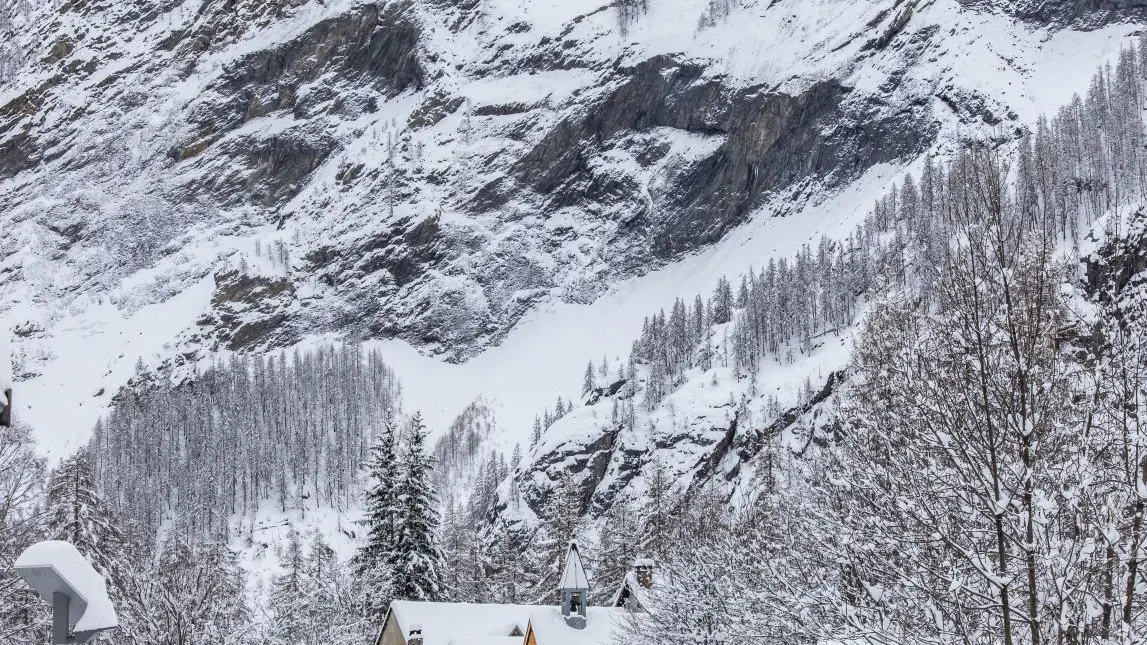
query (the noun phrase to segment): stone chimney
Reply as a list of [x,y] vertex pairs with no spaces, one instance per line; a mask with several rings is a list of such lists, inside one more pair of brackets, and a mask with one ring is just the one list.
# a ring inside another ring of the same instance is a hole
[[633,568],[636,580],[640,586],[646,589],[650,589],[653,585],[653,576],[654,564],[652,559],[646,558],[637,558],[633,564]]
[[423,629],[421,623],[411,623],[409,631],[409,635],[407,639],[407,645],[423,645],[423,637],[422,633]]

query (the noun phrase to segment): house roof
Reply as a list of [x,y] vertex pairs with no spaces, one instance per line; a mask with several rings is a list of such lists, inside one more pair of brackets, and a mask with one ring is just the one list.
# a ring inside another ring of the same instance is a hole
[[521,645],[522,637],[507,637],[517,626],[524,634],[531,612],[539,608],[534,605],[484,604],[406,601],[396,600],[391,603],[390,612],[396,620],[403,636],[407,636],[412,625],[421,625],[424,645]]
[[576,542],[571,541],[568,546],[565,563],[562,576],[559,585],[560,589],[588,589],[589,585],[588,580],[581,561]]
[[508,636],[485,637],[479,636],[473,636],[471,637],[462,637],[451,640],[450,645],[523,645],[523,636],[512,637]]
[[529,629],[533,631],[537,645],[613,645],[619,641],[616,633],[627,610],[622,608],[602,607],[587,607],[586,624],[581,630],[568,626],[557,607],[535,607],[533,612],[529,615]]
[[[632,571],[627,572],[617,590],[614,594],[610,603],[612,606],[616,607],[623,593],[628,590],[631,599],[635,600],[640,609],[650,613],[656,613],[656,608],[651,591],[640,584],[636,576],[636,572]],[[653,578],[653,587],[657,587],[663,583],[662,576],[654,571]]]

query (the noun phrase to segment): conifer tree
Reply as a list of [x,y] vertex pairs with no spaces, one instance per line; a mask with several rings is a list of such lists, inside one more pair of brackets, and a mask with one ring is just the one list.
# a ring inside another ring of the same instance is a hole
[[583,397],[589,394],[595,387],[595,374],[592,360],[587,363],[583,378],[582,395]]
[[46,534],[49,538],[68,541],[90,560],[97,569],[106,576],[112,573],[118,561],[123,558],[124,539],[110,508],[97,491],[89,449],[85,447],[66,459],[51,473],[47,494]]
[[532,560],[529,567],[538,575],[531,595],[540,602],[547,603],[551,601],[557,585],[560,561],[570,540],[577,539],[581,528],[582,508],[582,501],[576,484],[569,473],[563,473],[555,483],[544,503],[542,514],[543,524],[531,550]]
[[618,499],[603,519],[598,539],[593,577],[598,580],[607,582],[609,586],[598,585],[591,591],[596,597],[597,602],[607,602],[615,591],[614,585],[622,580],[631,567],[636,558],[644,555],[641,551],[640,541],[641,535],[640,517],[633,504],[624,499]]
[[402,599],[432,601],[440,599],[442,592],[441,576],[444,567],[442,554],[438,541],[438,501],[431,482],[433,457],[427,454],[425,447],[427,433],[420,411],[412,419],[401,457],[402,478],[399,484],[399,506],[397,538],[390,559],[394,579],[393,588],[395,597]]
[[733,298],[732,291],[730,283],[726,277],[722,276],[718,282],[713,297],[713,311],[712,316],[714,324],[721,324],[729,322],[732,318]]
[[523,601],[524,584],[526,577],[522,554],[515,543],[512,533],[506,523],[499,523],[495,529],[493,542],[491,546],[490,564],[493,571],[490,582],[492,598],[497,602],[517,604]]
[[389,561],[394,545],[399,504],[398,495],[398,458],[396,454],[396,430],[392,419],[388,419],[371,449],[371,454],[367,467],[370,484],[366,492],[366,516],[362,522],[368,529],[366,543],[355,557],[356,572],[361,576]]
[[303,578],[306,574],[303,551],[300,536],[293,527],[288,533],[286,546],[281,561],[285,572],[275,577],[272,584],[272,598],[278,619],[276,627],[286,642],[295,642],[301,640],[304,632],[303,611],[306,601],[304,587],[309,585]]
[[[662,461],[654,456],[647,475],[648,479],[644,506],[641,515],[643,525],[641,546],[646,555],[655,558],[663,558],[668,550],[670,540],[671,506],[670,492],[671,484],[668,473]],[[649,431],[652,437],[653,431],[652,424]]]

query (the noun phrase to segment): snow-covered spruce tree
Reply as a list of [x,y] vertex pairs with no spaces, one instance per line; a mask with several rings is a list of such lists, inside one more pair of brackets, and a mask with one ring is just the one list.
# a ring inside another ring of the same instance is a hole
[[124,555],[124,538],[111,509],[97,491],[94,473],[89,449],[84,447],[63,461],[52,471],[48,486],[45,514],[45,534],[48,539],[64,540],[73,544],[105,577],[111,574]]
[[525,567],[524,554],[506,524],[500,522],[494,529],[494,536],[489,561],[492,571],[489,582],[492,597],[495,602],[518,604],[526,600],[528,576]]
[[391,563],[398,535],[400,508],[400,467],[397,451],[398,440],[395,423],[389,417],[375,440],[366,467],[369,484],[365,494],[365,516],[361,523],[367,527],[366,541],[354,558],[353,563],[357,575],[371,598],[368,604],[374,614],[385,612],[389,604],[392,592],[389,585],[391,573],[388,569]]
[[412,418],[405,440],[401,457],[401,479],[398,486],[399,512],[396,539],[389,561],[393,577],[394,598],[431,601],[440,599],[442,592],[441,578],[443,567],[443,556],[438,543],[438,501],[431,482],[433,463],[433,457],[427,453],[425,446],[427,431],[419,411]]

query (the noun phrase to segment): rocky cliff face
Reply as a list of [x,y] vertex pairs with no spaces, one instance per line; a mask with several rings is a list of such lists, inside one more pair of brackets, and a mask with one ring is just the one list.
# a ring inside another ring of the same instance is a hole
[[615,4],[594,1],[520,3],[515,0],[242,0],[134,1],[60,0],[38,4],[11,24],[0,103],[0,217],[8,234],[0,241],[3,324],[17,330],[15,358],[30,389],[46,393],[83,372],[78,397],[120,388],[140,354],[148,366],[182,362],[218,351],[253,351],[289,345],[319,333],[351,338],[402,338],[426,353],[462,361],[498,342],[541,302],[592,303],[616,281],[662,267],[733,234],[746,222],[808,210],[875,167],[897,168],[973,129],[1013,132],[1046,103],[1068,100],[1061,87],[1085,84],[1093,59],[1066,70],[1062,58],[1083,50],[1101,57],[1115,50],[1141,9],[1133,2],[1008,4],[949,0],[653,1],[644,15],[623,15]]
[[991,10],[996,7],[1020,20],[1037,25],[1047,25],[1064,26],[1086,29],[1094,29],[1118,21],[1130,21],[1141,22],[1147,18],[1147,2],[1140,0],[1024,0],[1001,6],[992,0],[960,0],[963,5],[980,10]]
[[[873,165],[909,160],[934,143],[951,111],[956,122],[1000,124],[1015,116],[1009,105],[972,82],[979,69],[939,57],[975,34],[994,9],[986,3],[734,3],[731,15],[706,18],[703,3],[657,3],[619,34],[618,13],[612,5],[578,2],[522,9],[510,2],[218,1],[176,3],[68,2],[44,4],[20,23],[25,65],[5,84],[0,111],[0,197],[7,222],[5,288],[26,302],[11,322],[51,328],[78,297],[111,298],[123,311],[164,301],[229,264],[231,271],[273,245],[296,314],[285,318],[257,300],[226,299],[230,313],[265,319],[240,331],[219,312],[201,311],[184,336],[212,340],[205,346],[250,350],[289,343],[317,330],[368,338],[398,336],[429,351],[463,359],[500,338],[539,300],[592,301],[612,280],[650,269],[720,239],[763,207],[779,213],[851,181]],[[1016,11],[1037,22],[1070,22],[1083,11],[1071,2]],[[1089,26],[1137,14],[1134,3],[1111,3],[1111,8],[1089,11]]]
[[[622,498],[639,504],[655,469],[662,468],[677,494],[689,495],[708,485],[724,500],[751,492],[781,467],[780,461],[801,455],[813,441],[824,441],[834,432],[829,415],[833,397],[844,377],[844,371],[830,372],[807,397],[784,409],[767,409],[767,399],[726,371],[719,370],[713,382],[689,382],[661,409],[650,411],[648,425],[634,429],[608,420],[614,399],[622,401],[644,394],[644,379],[639,379],[635,387],[601,391],[549,432],[514,481],[523,503],[537,513],[561,476],[570,475],[580,494],[587,516],[600,517]],[[523,515],[511,508],[508,486],[496,512],[514,521]]]

